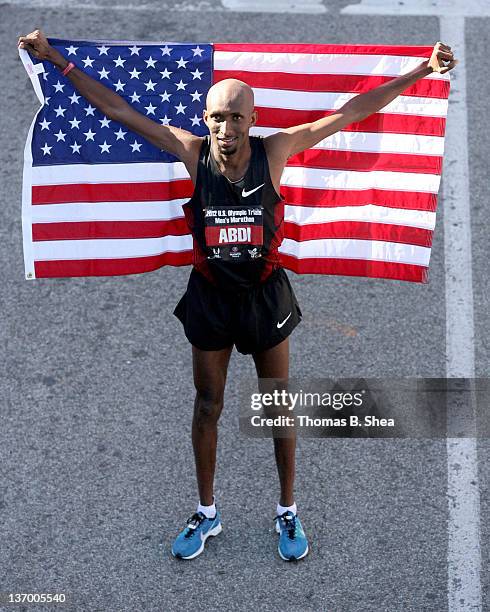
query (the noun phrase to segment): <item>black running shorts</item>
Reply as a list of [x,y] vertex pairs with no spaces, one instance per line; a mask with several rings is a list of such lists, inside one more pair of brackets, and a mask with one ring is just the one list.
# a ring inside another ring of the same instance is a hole
[[273,347],[289,336],[300,321],[302,314],[286,273],[283,269],[275,270],[265,282],[247,290],[229,292],[219,289],[212,284],[200,273],[193,269],[190,276],[186,292],[173,312],[183,324],[186,337],[196,347],[203,350],[220,350],[234,344],[240,353],[247,354],[259,352]]

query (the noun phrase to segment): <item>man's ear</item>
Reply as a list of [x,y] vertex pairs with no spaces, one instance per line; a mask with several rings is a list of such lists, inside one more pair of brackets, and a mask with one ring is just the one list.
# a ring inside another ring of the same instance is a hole
[[203,109],[203,119],[206,125],[208,125],[208,113],[206,109]]
[[254,110],[251,116],[250,124],[251,126],[255,125],[258,119],[258,111],[256,110]]

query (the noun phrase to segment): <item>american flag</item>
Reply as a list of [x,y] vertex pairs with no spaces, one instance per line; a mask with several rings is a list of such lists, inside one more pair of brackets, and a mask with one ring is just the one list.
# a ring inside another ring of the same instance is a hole
[[[22,220],[26,278],[114,275],[148,272],[167,265],[191,264],[192,240],[181,207],[192,195],[193,185],[183,163],[117,122],[106,117],[84,99],[50,62],[33,59],[25,50],[18,50],[41,105],[30,127],[24,153]],[[354,123],[289,160],[281,178],[281,193],[285,199],[284,240],[279,250],[284,267],[295,272],[376,277],[426,283],[440,182],[449,91],[449,74],[434,73],[417,82],[379,112],[358,123]],[[181,127],[201,136],[208,133],[202,117],[207,91],[212,84],[231,76],[247,82],[254,90],[258,121],[250,134],[265,136],[283,128],[312,121],[330,114],[352,98],[418,66],[431,55],[432,47],[367,45],[162,43],[126,41],[96,41],[49,39],[50,43],[79,68],[119,94],[138,111],[159,124]]]

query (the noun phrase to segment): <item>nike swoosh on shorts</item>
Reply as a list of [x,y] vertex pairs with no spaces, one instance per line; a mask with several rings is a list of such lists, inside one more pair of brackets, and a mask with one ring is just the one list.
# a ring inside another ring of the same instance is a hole
[[281,322],[278,322],[277,324],[277,328],[281,328],[288,320],[290,317],[292,313],[290,312],[288,316]]

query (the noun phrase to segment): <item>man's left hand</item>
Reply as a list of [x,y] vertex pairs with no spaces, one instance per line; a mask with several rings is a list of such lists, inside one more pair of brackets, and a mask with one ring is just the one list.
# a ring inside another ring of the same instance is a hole
[[444,74],[456,66],[458,60],[454,59],[454,55],[451,49],[451,47],[441,42],[437,42],[427,65],[432,68],[434,72]]

